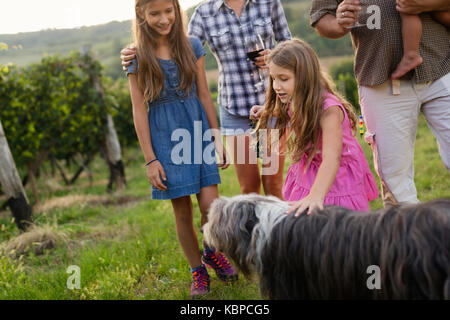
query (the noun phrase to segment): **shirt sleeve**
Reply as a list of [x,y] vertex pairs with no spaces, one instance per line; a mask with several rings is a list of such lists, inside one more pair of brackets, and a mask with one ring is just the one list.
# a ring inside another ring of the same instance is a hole
[[282,6],[280,0],[273,0],[271,17],[276,41],[279,42],[292,39],[291,33],[289,29],[286,17]]
[[328,92],[326,92],[324,96],[324,103],[323,101],[324,106],[324,110],[325,110],[332,106],[339,106],[342,108],[343,108],[343,104],[342,103],[337,97],[332,94]]
[[136,74],[137,72],[138,67],[138,63],[137,58],[133,58],[135,59],[131,60],[131,64],[127,67],[126,73],[127,77],[129,74]]
[[199,38],[192,36],[191,35],[190,40],[191,44],[195,55],[198,61],[202,56],[206,55],[206,51],[205,51],[201,42]]
[[201,16],[198,12],[198,8],[197,8],[189,22],[188,27],[188,35],[196,37],[200,40],[202,44],[204,44],[206,40],[204,27],[203,26],[203,20]]
[[336,11],[338,6],[341,1],[337,0],[313,0],[310,12],[310,25],[313,27],[321,18],[327,14],[330,14],[334,16],[336,15]]

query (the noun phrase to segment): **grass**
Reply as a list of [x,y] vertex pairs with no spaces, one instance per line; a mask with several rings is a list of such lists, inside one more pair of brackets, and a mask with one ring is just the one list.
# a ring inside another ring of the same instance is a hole
[[[144,162],[139,150],[129,149],[126,158],[133,159],[126,167],[128,187],[123,193],[105,194],[108,175],[107,168],[99,157],[91,166],[95,182],[91,183],[86,175],[82,176],[75,186],[65,187],[59,178],[44,174],[38,181],[41,205],[34,207],[35,229],[28,234],[20,235],[8,211],[0,212],[0,299],[189,299],[190,275],[187,264],[177,240],[170,201],[154,201],[149,199],[150,189],[142,164]],[[445,169],[439,156],[435,139],[421,116],[417,136],[415,160],[417,190],[422,201],[450,196],[450,173]],[[212,272],[211,293],[204,299],[260,299],[257,281],[242,278],[235,284],[223,284]],[[222,172],[222,183],[219,187],[220,194],[230,196],[240,192],[232,167]],[[70,274],[66,273],[68,266],[79,265],[81,274],[81,289],[70,290],[66,287]],[[200,216],[197,203],[193,196],[197,233],[200,223]],[[360,142],[372,168],[372,155],[366,143]],[[371,209],[381,207],[382,203],[379,198],[371,203]]]

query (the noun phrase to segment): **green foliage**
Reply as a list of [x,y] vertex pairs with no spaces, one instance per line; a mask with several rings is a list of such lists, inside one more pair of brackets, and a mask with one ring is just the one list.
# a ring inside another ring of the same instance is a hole
[[356,111],[360,114],[360,107],[359,102],[358,89],[357,84],[355,79],[351,74],[347,73],[343,74],[339,74],[338,80],[336,81],[338,90],[343,94],[350,103],[354,106]]
[[88,45],[92,46],[92,54],[106,66],[105,75],[115,78],[121,77],[122,71],[119,54],[120,50],[127,44],[132,42],[131,21],[119,22],[115,21],[110,23],[89,27],[84,27],[73,29],[50,29],[37,32],[31,32],[8,35],[0,35],[0,41],[9,45],[9,50],[5,51],[0,51],[0,64],[5,64],[11,62],[21,66],[39,62],[43,55],[49,55],[60,54],[67,57],[71,51],[79,51],[83,46]]
[[319,35],[310,25],[310,18],[309,14],[311,6],[311,1],[303,0],[299,1],[295,0],[288,1],[284,0],[282,2],[289,27],[293,36],[300,38],[310,44],[320,57],[338,56],[345,55],[349,55],[353,54],[353,50],[349,34],[339,39],[327,39]]
[[27,163],[34,163],[41,152],[50,151],[59,159],[69,159],[78,153],[87,154],[96,152],[103,141],[103,123],[108,109],[104,99],[93,83],[101,76],[101,66],[88,55],[83,56],[79,53],[73,53],[68,57],[48,56],[43,58],[40,64],[33,64],[26,68],[22,69],[12,66],[1,69],[0,101],[0,118],[3,124],[7,138],[17,165],[22,166]]
[[349,74],[354,77],[354,61],[353,59],[349,59],[335,64],[330,67],[329,72],[333,79],[337,79],[338,78],[340,74]]
[[110,78],[104,78],[103,81],[105,85],[105,94],[110,99],[109,102],[113,109],[113,115],[115,128],[117,132],[120,143],[123,146],[133,146],[138,145],[138,140],[135,132],[133,118],[132,107],[129,87],[127,79],[118,79],[114,81]]
[[356,111],[360,114],[360,109],[358,91],[358,86],[354,74],[353,60],[349,59],[331,66],[329,72],[334,81],[339,92],[344,95],[347,100],[354,106]]
[[43,137],[43,133],[36,133],[36,123],[32,119],[34,115],[29,112],[32,107],[27,102],[32,98],[32,89],[30,84],[22,72],[15,65],[11,65],[0,68],[0,117],[4,130],[17,165],[23,165],[33,160],[40,148]]

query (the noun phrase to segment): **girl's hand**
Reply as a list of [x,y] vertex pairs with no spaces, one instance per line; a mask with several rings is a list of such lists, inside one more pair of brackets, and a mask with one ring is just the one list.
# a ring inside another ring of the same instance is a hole
[[266,63],[266,60],[269,55],[271,52],[271,50],[269,49],[265,49],[264,51],[260,52],[258,57],[257,57],[255,61],[255,65],[261,69],[268,69],[268,67]]
[[134,46],[130,46],[123,49],[122,49],[120,53],[121,53],[120,57],[122,61],[123,70],[126,71],[128,66],[131,64],[131,60],[133,60],[136,56],[136,49]]
[[217,152],[219,158],[218,167],[219,167],[223,170],[227,169],[229,167],[230,163],[229,159],[230,159],[226,149],[221,140],[220,140],[216,138],[215,141],[215,146],[216,154]]
[[250,120],[255,120],[256,122],[260,118],[264,108],[265,107],[260,105],[256,105],[252,107],[250,111],[250,117],[249,115]]
[[153,162],[147,166],[147,176],[150,182],[153,186],[159,190],[163,191],[167,191],[167,187],[162,183],[161,178],[165,181],[167,180],[164,169],[159,161],[155,161]]
[[322,209],[323,209],[323,206],[324,198],[313,194],[309,194],[308,196],[299,201],[295,202],[291,202],[288,204],[292,207],[285,213],[289,214],[293,212],[295,212],[294,218],[295,217],[296,218],[301,214],[308,208],[307,215],[310,215],[315,208]]

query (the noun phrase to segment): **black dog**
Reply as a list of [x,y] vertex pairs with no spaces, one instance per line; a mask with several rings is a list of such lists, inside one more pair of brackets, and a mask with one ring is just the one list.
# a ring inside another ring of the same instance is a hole
[[255,195],[244,195],[231,198],[222,197],[214,202],[209,212],[209,221],[204,227],[205,240],[234,260],[238,268],[247,276],[256,273],[259,277],[262,297],[273,299],[450,299],[450,200],[437,200],[416,205],[395,206],[366,213],[352,211],[338,207],[327,207],[323,210],[316,210],[310,215],[303,214],[296,218],[285,213],[289,206],[277,198]]

